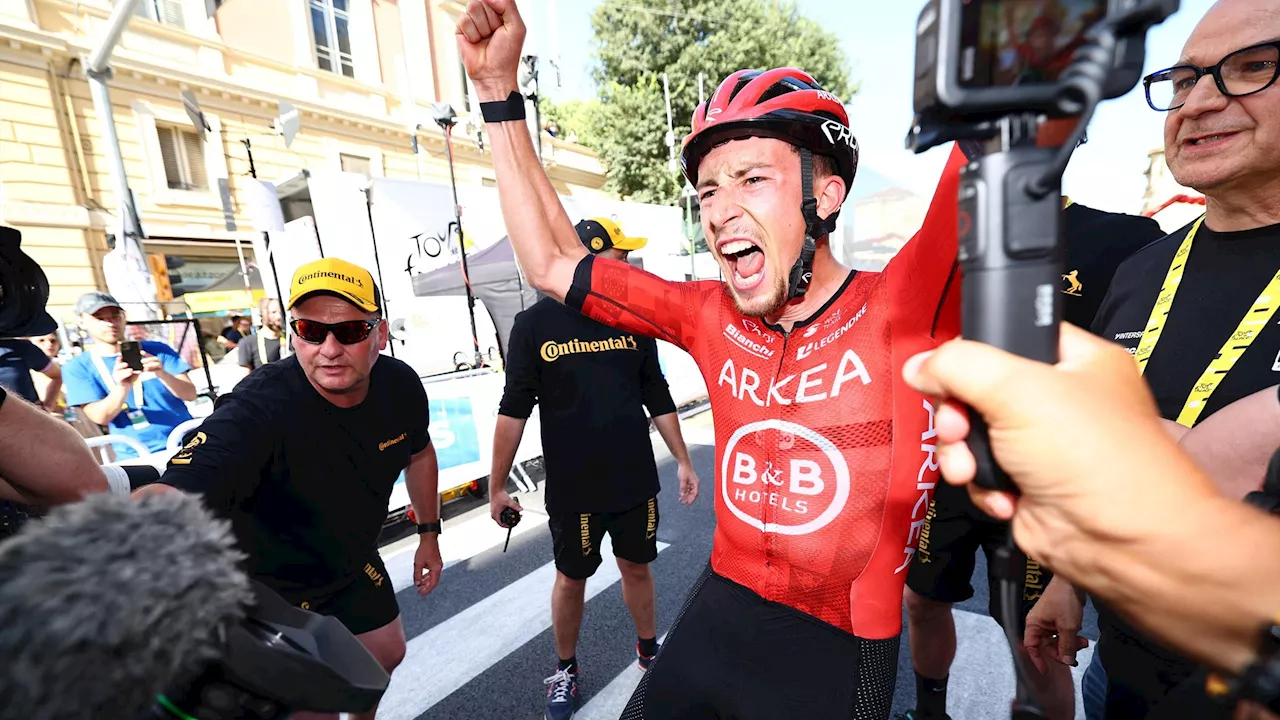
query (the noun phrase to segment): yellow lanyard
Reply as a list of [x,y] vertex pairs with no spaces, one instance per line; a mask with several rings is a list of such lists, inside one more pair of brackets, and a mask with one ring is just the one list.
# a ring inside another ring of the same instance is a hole
[[261,329],[257,334],[257,343],[260,361],[260,366],[268,364],[267,354],[265,341],[265,337]]
[[[1193,386],[1177,419],[1178,423],[1189,428],[1194,426],[1209,399],[1221,381],[1260,333],[1280,306],[1280,270],[1278,270],[1253,303],[1248,311]],[[1203,215],[1192,227],[1175,254],[1135,354],[1140,373],[1144,373],[1147,364],[1160,338],[1183,276],[1194,238],[1204,219]]]

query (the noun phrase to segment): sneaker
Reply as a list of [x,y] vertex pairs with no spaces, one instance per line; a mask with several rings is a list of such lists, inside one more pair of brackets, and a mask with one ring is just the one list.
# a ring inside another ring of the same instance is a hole
[[578,692],[577,666],[567,669],[559,669],[550,677],[545,679],[544,684],[548,685],[546,710],[544,716],[545,720],[571,720],[577,708]]
[[657,654],[661,648],[660,644],[656,645],[653,654],[647,655],[642,652],[639,641],[636,645],[636,652],[639,666],[642,670],[647,671]]

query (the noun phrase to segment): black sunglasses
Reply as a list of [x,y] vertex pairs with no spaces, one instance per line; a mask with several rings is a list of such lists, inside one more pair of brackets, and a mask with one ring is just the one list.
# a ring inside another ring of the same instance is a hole
[[311,320],[295,318],[290,322],[290,326],[298,337],[311,344],[320,344],[324,342],[330,332],[342,345],[350,345],[362,342],[367,338],[378,323],[367,320],[352,320],[329,324]]
[[1246,47],[1226,55],[1218,64],[1208,67],[1185,64],[1158,71],[1142,78],[1148,104],[1154,110],[1161,112],[1176,110],[1182,107],[1194,88],[1205,75],[1211,76],[1220,92],[1226,97],[1242,97],[1258,93],[1274,84],[1280,73],[1280,39]]

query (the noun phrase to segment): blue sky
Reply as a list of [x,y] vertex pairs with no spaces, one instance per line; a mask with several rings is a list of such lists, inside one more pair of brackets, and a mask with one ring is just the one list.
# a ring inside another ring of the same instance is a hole
[[[914,27],[924,0],[797,0],[802,13],[835,31],[851,64],[853,78],[861,84],[861,91],[851,102],[851,123],[862,150],[862,164],[925,196],[929,196],[945,161],[945,147],[918,156],[904,149],[903,142],[912,117],[912,76],[914,64]],[[1064,179],[1064,191],[1080,203],[1101,209],[1134,213],[1140,211],[1149,151],[1161,146],[1163,116],[1147,108],[1140,85],[1124,97],[1102,104],[1089,126],[1089,142],[1077,150]],[[543,76],[543,90],[554,99],[589,98],[596,94],[589,75],[594,45],[589,16],[600,0],[536,0],[522,3],[522,11],[530,30],[526,52],[561,57],[560,88],[554,87],[554,74]],[[1174,64],[1194,25],[1212,4],[1212,0],[1182,0],[1180,11],[1148,35],[1146,73]]]

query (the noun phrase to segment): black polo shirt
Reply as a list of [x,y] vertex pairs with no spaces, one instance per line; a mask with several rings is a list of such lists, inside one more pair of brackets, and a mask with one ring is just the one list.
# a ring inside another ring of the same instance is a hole
[[1065,276],[1062,281],[1064,320],[1081,328],[1089,329],[1118,267],[1125,259],[1165,235],[1158,223],[1151,218],[1102,211],[1073,203],[1064,209],[1062,230],[1065,248]]
[[378,358],[371,372],[368,395],[360,405],[344,409],[327,402],[307,380],[296,356],[258,368],[218,401],[215,409],[169,464],[160,481],[186,491],[201,494],[213,511],[230,519],[250,574],[278,591],[319,591],[347,583],[373,555],[394,484],[412,456],[428,447],[428,398],[418,375],[406,364],[385,354]]
[[547,297],[516,316],[507,354],[506,385],[498,413],[512,418],[528,418],[535,404],[540,406],[542,444],[547,475],[546,506],[550,513],[622,512],[656,495],[660,488],[644,407],[653,418],[677,410],[659,365],[656,340],[606,327]]
[[[1241,232],[1219,233],[1202,224],[1194,240],[1183,275],[1159,341],[1143,374],[1164,418],[1176,421],[1197,381],[1280,267],[1280,224]],[[1143,717],[1151,704],[1195,670],[1195,664],[1146,637],[1104,605],[1095,601],[1102,637],[1098,651],[1115,688],[1108,709],[1119,716]],[[1138,252],[1121,265],[1096,317],[1092,331],[1135,352],[1175,255],[1190,228],[1190,224]],[[1280,312],[1270,319],[1210,397],[1197,423],[1237,400],[1280,383]]]

